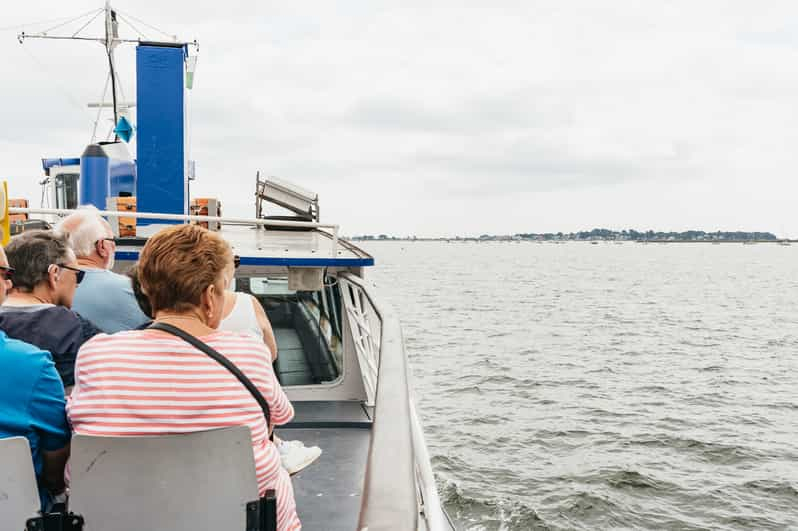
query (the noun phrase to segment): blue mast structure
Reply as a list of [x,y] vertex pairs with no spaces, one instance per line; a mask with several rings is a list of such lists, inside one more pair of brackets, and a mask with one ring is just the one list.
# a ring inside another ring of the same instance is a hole
[[[94,17],[72,36],[21,33],[18,37],[20,43],[29,38],[82,40],[99,42],[104,45],[109,64],[114,122],[114,141],[88,144],[80,158],[79,204],[105,209],[109,198],[136,195],[137,210],[145,212],[158,212],[170,214],[188,214],[188,184],[185,139],[185,78],[189,44],[199,47],[197,43],[160,42],[119,38],[117,13],[106,0],[105,7],[88,14]],[[134,162],[122,141],[129,142],[134,129],[128,120],[118,112],[118,85],[113,50],[120,43],[136,43],[137,115],[138,128],[137,157]],[[77,34],[104,10],[105,16],[105,37],[82,37]],[[139,220],[140,225],[172,223],[164,220]]]
[[[136,59],[138,138],[137,144],[138,166],[138,176],[136,188],[137,209],[143,212],[153,212],[175,214],[188,214],[188,182],[186,174],[185,127],[185,60],[188,48],[183,44],[142,42],[136,48]],[[138,222],[143,225],[168,223],[163,220],[142,220]]]

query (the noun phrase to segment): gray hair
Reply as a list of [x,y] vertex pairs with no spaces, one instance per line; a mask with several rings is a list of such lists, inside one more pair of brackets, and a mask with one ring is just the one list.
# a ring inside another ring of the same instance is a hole
[[69,245],[68,236],[51,231],[39,230],[32,231],[26,231],[12,239],[5,249],[9,265],[15,269],[13,280],[14,287],[26,291],[32,291],[38,284],[47,279],[50,264],[60,265],[74,260],[74,254]]
[[97,241],[108,236],[108,229],[107,222],[99,215],[99,211],[94,206],[86,206],[80,208],[68,216],[62,219],[56,226],[56,231],[69,235],[70,239],[70,243],[77,257],[85,257],[90,256],[93,252]]

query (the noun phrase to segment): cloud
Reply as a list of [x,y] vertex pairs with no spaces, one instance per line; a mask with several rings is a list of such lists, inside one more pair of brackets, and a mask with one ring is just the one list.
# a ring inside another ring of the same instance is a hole
[[[235,1],[213,4],[118,1],[119,9],[168,32],[201,42],[195,88],[190,94],[191,154],[198,166],[197,193],[222,196],[229,214],[250,215],[255,170],[292,180],[321,194],[325,216],[335,217],[350,232],[388,232],[427,234],[580,229],[607,222],[666,229],[722,222],[797,234],[790,203],[771,198],[796,196],[798,118],[793,101],[798,90],[798,72],[788,66],[798,60],[798,5],[776,0],[764,7],[741,1],[671,2],[544,0],[537,2],[398,2],[391,4],[356,1],[287,4]],[[99,99],[105,74],[102,49],[89,43],[16,43],[13,31],[0,32],[0,53],[8,64],[0,93],[0,176],[9,176],[13,188],[36,198],[40,156],[79,154],[90,136],[93,117],[81,104]],[[101,6],[90,0],[65,3],[45,0],[5,6],[3,25],[70,14]],[[126,95],[134,96],[133,48],[120,47],[117,54]],[[506,213],[511,197],[536,207]],[[157,36],[156,31],[133,21],[141,31]]]

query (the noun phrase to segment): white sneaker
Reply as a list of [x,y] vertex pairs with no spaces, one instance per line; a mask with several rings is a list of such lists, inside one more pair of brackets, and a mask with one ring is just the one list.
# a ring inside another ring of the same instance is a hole
[[283,441],[279,448],[282,465],[290,475],[297,473],[312,463],[322,454],[322,450],[318,446],[307,447],[300,441]]
[[304,448],[304,443],[299,440],[286,441],[288,440],[281,440],[279,446],[278,444],[278,449],[281,455],[284,455],[289,452],[291,448]]

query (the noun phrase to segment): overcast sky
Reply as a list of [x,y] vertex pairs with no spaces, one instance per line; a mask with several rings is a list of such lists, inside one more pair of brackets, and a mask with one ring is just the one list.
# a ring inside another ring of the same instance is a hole
[[[228,215],[252,216],[255,171],[278,176],[320,193],[323,221],[340,223],[344,234],[383,233],[426,236],[581,230],[595,227],[667,230],[765,230],[798,238],[798,3],[791,1],[573,0],[485,2],[290,2],[250,1],[200,2],[119,0],[117,9],[186,40],[198,39],[201,44],[194,89],[189,96],[191,158],[197,160],[197,195],[221,197]],[[100,98],[107,71],[101,45],[86,42],[16,41],[17,25],[79,14],[103,6],[99,0],[8,2],[0,19],[0,178],[9,179],[12,196],[28,196],[38,206],[41,156],[79,156],[91,136],[94,117],[84,105]],[[127,100],[135,99],[134,47],[119,48],[120,75]],[[137,23],[146,37],[163,39],[156,31]],[[99,19],[82,34],[101,33]],[[124,24],[121,33],[136,36]]]

